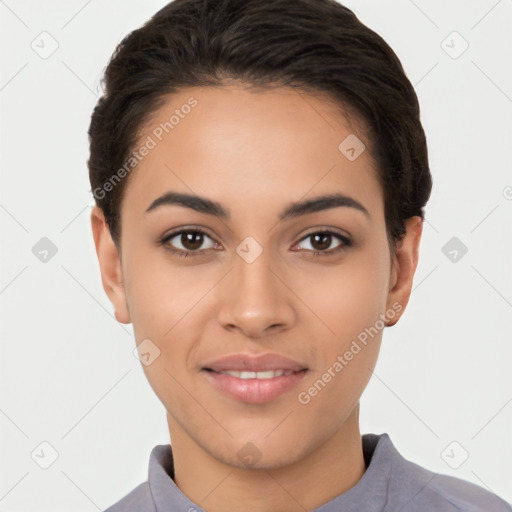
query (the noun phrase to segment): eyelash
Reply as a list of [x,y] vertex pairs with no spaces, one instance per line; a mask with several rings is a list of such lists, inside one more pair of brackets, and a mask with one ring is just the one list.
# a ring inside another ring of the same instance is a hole
[[[179,257],[201,256],[204,250],[188,251],[173,248],[168,242],[177,236],[186,233],[199,233],[207,236],[211,238],[205,231],[199,228],[195,228],[191,229],[183,229],[166,235],[157,243],[173,254]],[[343,243],[336,248],[328,251],[316,251],[306,250],[306,252],[310,252],[312,256],[316,257],[321,256],[330,256],[338,253],[352,245],[351,240],[335,231],[329,229],[325,229],[309,233],[300,240],[299,243],[314,235],[321,234],[331,235],[339,239]]]

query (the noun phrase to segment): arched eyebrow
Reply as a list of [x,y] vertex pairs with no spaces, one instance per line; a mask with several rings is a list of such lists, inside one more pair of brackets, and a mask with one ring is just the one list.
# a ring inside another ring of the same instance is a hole
[[[355,209],[361,212],[369,219],[371,218],[369,212],[360,202],[349,196],[339,193],[315,197],[311,199],[303,200],[289,204],[279,215],[279,220],[284,220],[329,209],[340,207],[347,207]],[[147,209],[146,213],[150,212],[167,205],[176,205],[191,209],[198,212],[210,215],[227,220],[231,218],[229,210],[224,207],[220,203],[207,198],[189,194],[170,191],[154,200]]]

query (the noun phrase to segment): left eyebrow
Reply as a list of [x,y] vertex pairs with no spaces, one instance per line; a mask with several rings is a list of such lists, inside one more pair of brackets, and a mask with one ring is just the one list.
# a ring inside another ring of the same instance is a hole
[[[279,219],[283,220],[338,207],[350,207],[362,212],[369,220],[371,217],[367,209],[359,202],[353,198],[343,194],[337,193],[318,197],[311,199],[292,203],[285,208],[279,215]],[[225,208],[219,203],[204,197],[184,193],[180,193],[169,191],[160,197],[154,200],[147,209],[146,213],[165,205],[176,205],[191,209],[201,213],[215,216],[219,218],[230,219],[230,215],[229,210]]]
[[336,194],[326,195],[317,197],[310,200],[299,201],[288,206],[279,216],[280,220],[283,220],[328,209],[339,207],[349,207],[361,211],[369,220],[371,217],[368,211],[360,202],[349,196],[337,193]]

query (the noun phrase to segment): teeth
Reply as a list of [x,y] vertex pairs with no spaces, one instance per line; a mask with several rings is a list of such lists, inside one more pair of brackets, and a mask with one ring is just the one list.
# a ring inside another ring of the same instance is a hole
[[291,371],[279,370],[274,371],[270,370],[268,371],[253,372],[249,371],[224,371],[219,373],[230,375],[238,378],[245,379],[269,379],[292,373]]

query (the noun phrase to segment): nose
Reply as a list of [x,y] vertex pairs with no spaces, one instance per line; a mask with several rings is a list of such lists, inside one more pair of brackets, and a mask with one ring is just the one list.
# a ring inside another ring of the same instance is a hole
[[218,321],[223,328],[233,331],[239,330],[246,337],[256,339],[291,328],[296,320],[296,313],[294,305],[293,283],[289,283],[289,274],[278,268],[282,268],[272,263],[270,251],[263,251],[254,261],[250,262],[236,254],[234,258],[234,267],[228,275],[221,286],[221,305],[218,311]]

